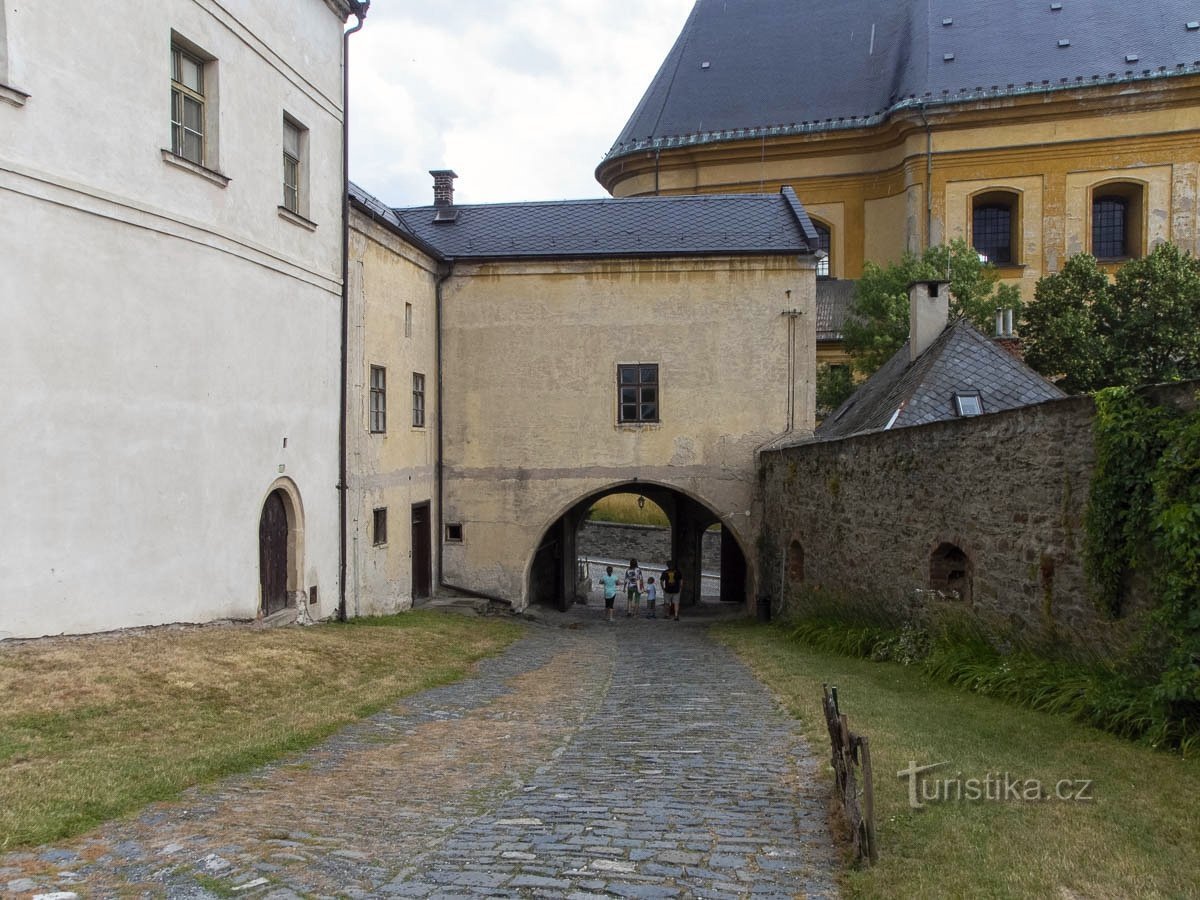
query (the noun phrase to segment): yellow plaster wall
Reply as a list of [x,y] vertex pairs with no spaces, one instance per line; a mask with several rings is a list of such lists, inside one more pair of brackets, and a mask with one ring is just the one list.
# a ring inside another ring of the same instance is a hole
[[[732,528],[744,546],[752,546],[756,528],[754,459],[756,447],[788,430],[789,372],[793,372],[794,427],[808,431],[813,427],[815,342],[815,274],[811,265],[782,257],[459,264],[443,295],[445,407],[446,517],[464,523],[464,543],[445,547],[446,579],[479,590],[525,600],[528,565],[547,528],[573,504],[594,491],[633,480],[670,486],[704,503]],[[659,367],[660,423],[617,424],[617,365],[655,362]],[[784,311],[798,309],[789,364],[789,320]]]
[[[430,501],[432,514],[436,514],[436,366],[435,293],[436,265],[432,259],[354,210],[350,246],[350,330],[348,428],[348,540],[347,603],[351,615],[378,615],[412,607],[411,506]],[[369,368],[373,365],[386,367],[386,433],[369,432],[370,387]],[[412,426],[412,373],[425,374],[425,427]],[[375,545],[372,532],[373,509],[387,509],[388,527],[386,544]],[[405,302],[413,306],[412,334],[405,334]],[[436,586],[436,551],[433,559]]]

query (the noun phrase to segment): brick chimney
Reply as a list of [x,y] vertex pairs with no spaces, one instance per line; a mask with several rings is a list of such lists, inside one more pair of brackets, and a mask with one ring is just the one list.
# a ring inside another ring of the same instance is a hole
[[448,170],[432,170],[428,173],[434,177],[434,207],[453,207],[454,189],[453,181],[457,178],[455,171]]
[[914,360],[930,346],[942,332],[948,323],[950,290],[948,281],[920,281],[909,285],[910,319],[910,360]]

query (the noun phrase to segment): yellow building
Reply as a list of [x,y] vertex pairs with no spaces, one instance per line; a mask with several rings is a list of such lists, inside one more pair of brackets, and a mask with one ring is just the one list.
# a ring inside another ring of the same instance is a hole
[[964,237],[1030,299],[1038,277],[1058,271],[1069,256],[1086,251],[1115,266],[1169,240],[1194,253],[1200,250],[1197,210],[1200,137],[1200,11],[1192,0],[1153,0],[1135,5],[1118,0],[1022,0],[987,4],[949,0],[841,0],[837,3],[790,0],[698,0],[674,48],[596,174],[614,197],[772,190],[791,185],[812,217],[830,257],[820,275],[854,280],[868,260],[882,264],[930,245]]
[[814,429],[816,234],[794,193],[456,206],[451,172],[435,172],[435,205],[394,210],[352,187],[350,384],[359,403],[350,420],[352,613],[404,609],[430,585],[502,600],[519,609],[532,602],[571,604],[576,586],[575,534],[593,503],[609,494],[634,492],[663,507],[672,525],[672,552],[684,575],[684,602],[698,598],[702,535],[712,524],[722,524],[722,599],[745,601],[760,583],[754,549],[760,528],[756,454],[765,443]]

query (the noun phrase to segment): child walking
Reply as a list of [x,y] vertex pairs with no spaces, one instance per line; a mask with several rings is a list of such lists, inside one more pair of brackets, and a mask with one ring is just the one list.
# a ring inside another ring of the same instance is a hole
[[646,594],[648,610],[647,618],[652,619],[656,619],[656,609],[657,587],[655,582],[655,578],[652,576],[646,580]]

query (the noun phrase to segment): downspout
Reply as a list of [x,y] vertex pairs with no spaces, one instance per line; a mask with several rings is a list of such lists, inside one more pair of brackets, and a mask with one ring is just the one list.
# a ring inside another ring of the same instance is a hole
[[338,477],[337,485],[339,526],[339,579],[338,620],[347,621],[347,599],[346,584],[347,562],[347,447],[349,298],[349,215],[350,211],[348,186],[349,96],[348,63],[349,37],[362,28],[371,1],[353,2],[351,11],[357,20],[357,24],[343,33],[343,113],[342,144],[342,246],[341,250],[342,276],[340,340],[340,369]]
[[445,541],[444,506],[444,383],[442,359],[443,355],[443,286],[454,274],[455,259],[448,258],[439,273],[435,289],[435,365],[437,373],[436,385],[437,427],[435,477],[437,498],[436,509],[438,582],[440,586],[466,595],[502,604],[511,608],[512,600],[451,583],[444,576],[444,545]]
[[928,249],[931,245],[932,235],[932,207],[933,203],[932,190],[932,175],[933,171],[932,148],[932,135],[931,128],[925,113],[925,105],[922,101],[918,109],[926,135],[926,176],[925,191],[926,207],[924,248]]

